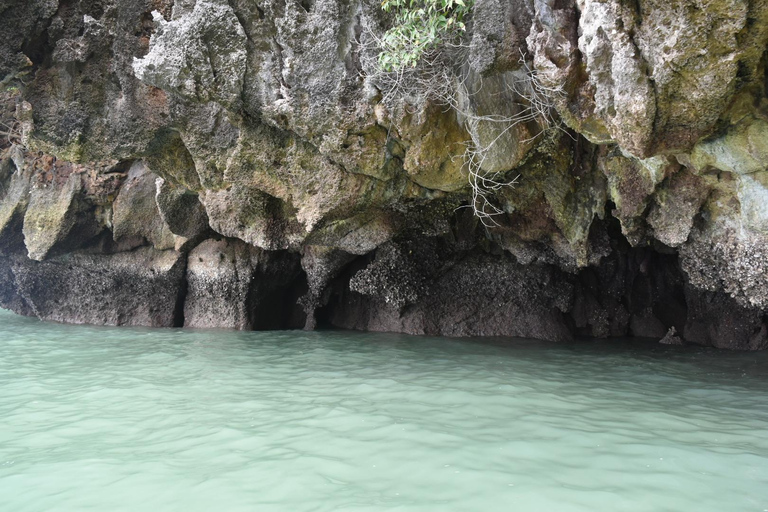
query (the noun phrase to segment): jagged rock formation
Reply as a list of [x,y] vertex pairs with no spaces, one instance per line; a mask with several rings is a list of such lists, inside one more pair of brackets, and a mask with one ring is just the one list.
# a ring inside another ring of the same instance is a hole
[[[740,349],[768,348],[768,98],[767,89],[768,2],[764,0],[639,0],[477,0],[469,28],[463,113],[416,97],[405,109],[392,109],[376,76],[373,36],[384,31],[388,21],[374,0],[71,0],[0,0],[0,72],[7,109],[19,134],[2,138],[0,169],[0,305],[24,314],[68,322],[251,329],[324,326],[448,335],[516,335],[552,340],[629,335]],[[511,115],[528,101],[511,85],[526,75],[528,66],[543,85],[563,91],[553,98],[560,125],[548,129],[531,120],[506,131],[467,120],[494,112]],[[488,144],[480,171],[520,177],[516,186],[499,190],[492,199],[503,213],[485,227],[472,215],[463,154],[468,140]]]

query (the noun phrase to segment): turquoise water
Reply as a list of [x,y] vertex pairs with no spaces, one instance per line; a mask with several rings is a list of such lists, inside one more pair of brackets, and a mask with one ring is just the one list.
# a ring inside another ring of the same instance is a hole
[[768,511],[768,355],[618,343],[559,345],[521,341],[474,341],[338,332],[253,333],[100,328],[48,324],[0,312],[0,510],[5,511],[378,511]]

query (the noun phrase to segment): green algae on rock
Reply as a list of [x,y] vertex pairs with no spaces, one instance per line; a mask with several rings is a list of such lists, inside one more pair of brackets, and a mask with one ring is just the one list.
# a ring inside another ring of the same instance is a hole
[[[249,328],[323,325],[445,335],[507,334],[562,341],[577,336],[664,336],[672,327],[687,342],[753,350],[768,347],[768,209],[768,96],[765,76],[768,15],[766,0],[642,1],[631,5],[617,0],[477,0],[467,21],[466,82],[455,90],[459,111],[422,97],[406,98],[406,108],[391,109],[376,73],[376,40],[392,23],[374,0],[228,2],[224,0],[31,1],[0,0],[0,18],[13,28],[0,37],[0,80],[18,87],[18,122],[23,124],[26,148],[16,142],[0,147],[0,304],[20,313],[71,322]],[[525,122],[508,129],[466,122],[465,116],[513,115],[527,104],[514,86],[531,69],[543,85],[563,92],[551,100],[560,121],[551,127]],[[488,197],[498,214],[486,225],[473,218],[466,147],[487,148],[478,172],[519,177],[515,188],[501,188]]]

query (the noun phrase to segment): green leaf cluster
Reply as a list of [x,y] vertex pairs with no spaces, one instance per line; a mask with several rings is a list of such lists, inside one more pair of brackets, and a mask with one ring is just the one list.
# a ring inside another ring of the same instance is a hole
[[378,58],[379,65],[384,71],[391,72],[407,67],[415,67],[423,55],[438,47],[444,41],[452,39],[457,35],[466,30],[465,21],[474,4],[474,0],[383,0],[381,6],[384,11],[394,13],[395,23],[382,37],[381,51]]

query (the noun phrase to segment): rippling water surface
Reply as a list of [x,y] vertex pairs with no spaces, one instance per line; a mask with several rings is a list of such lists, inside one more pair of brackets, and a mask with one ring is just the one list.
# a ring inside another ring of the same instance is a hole
[[339,332],[253,333],[97,328],[48,324],[0,312],[0,510],[5,511],[338,511],[768,511],[768,355],[618,343],[559,345],[521,341],[472,341]]

